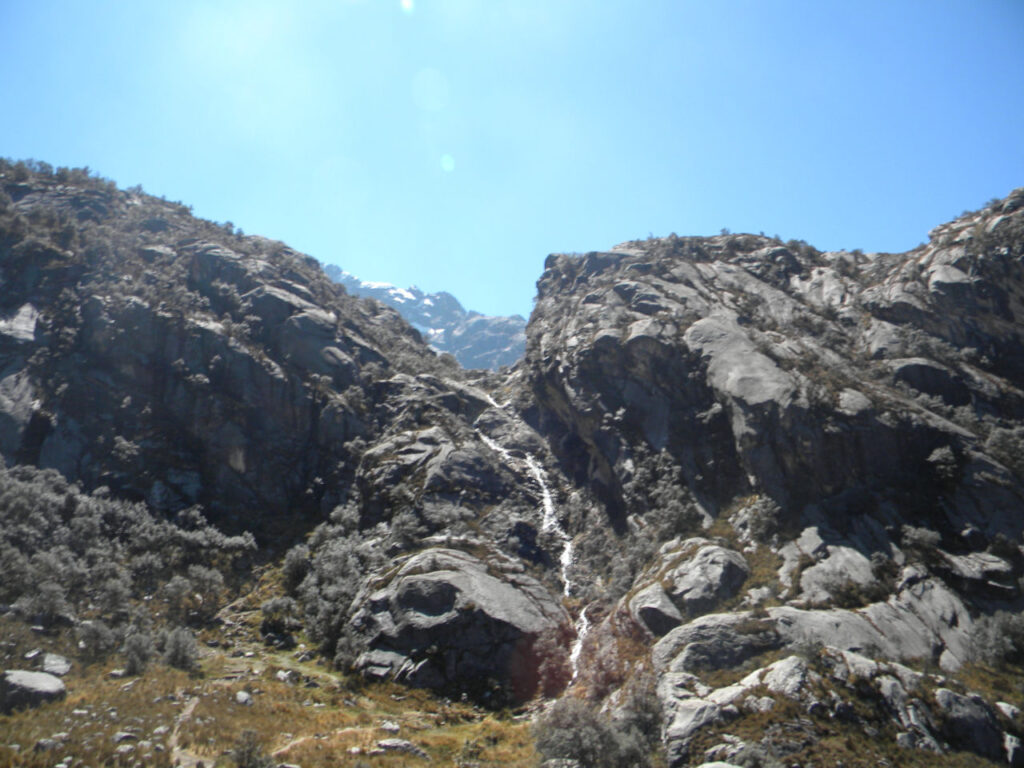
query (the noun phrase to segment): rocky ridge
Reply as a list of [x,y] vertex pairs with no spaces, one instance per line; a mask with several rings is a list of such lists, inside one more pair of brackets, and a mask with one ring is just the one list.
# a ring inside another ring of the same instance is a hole
[[385,283],[363,281],[334,265],[326,265],[323,270],[332,279],[344,286],[352,295],[373,298],[397,310],[424,338],[430,346],[439,352],[452,354],[464,368],[498,370],[504,366],[512,366],[522,358],[526,343],[525,331],[526,321],[520,316],[491,316],[465,310],[457,299],[447,292],[426,293],[415,286],[404,289]]
[[[70,557],[38,532],[16,496],[38,492],[52,516],[77,529],[123,519],[146,531],[163,515],[181,540],[182,560],[155,571],[123,532],[114,553],[132,579],[122,591],[107,575],[58,574],[48,593],[65,601],[47,614],[55,631],[99,633],[89,622],[108,621],[127,638],[136,630],[120,599],[165,622],[164,608],[197,631],[214,632],[217,590],[245,589],[245,559],[233,554],[220,582],[190,554],[223,545],[196,510],[216,525],[257,534],[257,559],[271,568],[260,633],[276,648],[302,637],[342,673],[420,686],[492,707],[553,700],[538,717],[538,741],[547,757],[571,759],[587,751],[569,732],[607,740],[602,759],[632,764],[759,760],[766,765],[823,759],[820,744],[849,740],[844,762],[927,753],[1020,763],[1020,694],[977,683],[992,668],[1014,680],[1024,656],[1024,629],[1020,625],[1024,493],[1021,326],[1024,190],[934,230],[928,243],[906,254],[821,253],[804,243],[746,235],[638,240],[602,253],[549,257],[529,326],[525,361],[506,375],[464,371],[435,355],[393,309],[346,295],[310,260],[280,244],[193,219],[183,207],[86,177],[6,164],[0,182],[0,450],[7,464],[0,512],[8,516],[0,556],[26,578]],[[165,579],[177,566],[206,596],[177,603]],[[16,616],[28,598],[3,585]],[[282,558],[281,537],[300,542]]]

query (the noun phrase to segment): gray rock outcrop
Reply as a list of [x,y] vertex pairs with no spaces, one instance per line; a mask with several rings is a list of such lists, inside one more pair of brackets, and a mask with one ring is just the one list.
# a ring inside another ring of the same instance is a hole
[[526,699],[537,689],[539,661],[533,647],[542,634],[557,632],[568,624],[567,614],[542,585],[521,572],[522,567],[507,558],[493,557],[487,561],[454,549],[431,548],[408,558],[386,584],[374,585],[362,597],[352,623],[366,639],[366,647],[354,667],[368,677],[400,680],[419,687],[469,691],[483,700]]
[[58,677],[47,673],[22,670],[6,670],[0,678],[0,712],[8,714],[18,709],[34,708],[48,702],[62,700],[66,695],[66,687]]

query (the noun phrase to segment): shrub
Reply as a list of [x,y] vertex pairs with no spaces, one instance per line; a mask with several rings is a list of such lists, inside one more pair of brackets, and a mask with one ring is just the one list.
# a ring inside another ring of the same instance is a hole
[[154,648],[151,636],[147,633],[135,633],[128,636],[125,641],[124,650],[126,658],[126,670],[129,675],[140,675],[144,673],[154,653]]
[[44,626],[49,626],[55,623],[69,612],[70,608],[65,598],[65,590],[61,585],[52,580],[47,580],[39,584],[35,592],[26,594],[17,600],[14,605],[15,611],[28,619]]
[[928,565],[935,565],[940,559],[940,554],[938,548],[942,538],[938,532],[925,528],[905,525],[902,527],[901,544],[907,553],[922,563]]
[[295,595],[300,585],[311,569],[309,548],[305,545],[297,545],[289,550],[286,554],[282,568],[282,575],[285,591],[290,595]]
[[88,661],[97,661],[104,658],[114,651],[117,645],[117,638],[113,631],[103,622],[99,620],[81,622],[76,631],[77,638],[82,656]]
[[590,768],[618,768],[626,766],[648,766],[650,761],[632,726],[620,727],[600,714],[597,709],[578,699],[566,698],[558,701],[534,723],[533,731],[538,751],[547,759],[572,759]]
[[238,768],[272,768],[277,764],[270,756],[265,753],[262,741],[255,730],[245,730],[239,735],[231,752],[231,756]]
[[170,666],[187,671],[192,671],[197,667],[198,657],[198,647],[194,636],[187,628],[179,627],[170,632],[167,637],[163,653],[163,661]]
[[971,655],[977,661],[996,666],[1002,666],[1008,663],[1024,664],[1024,616],[1004,611],[1000,611],[992,615],[979,618],[975,623],[971,637]]
[[540,690],[544,696],[552,697],[563,691],[571,680],[572,672],[567,648],[569,644],[565,630],[561,627],[554,627],[541,634],[534,643],[533,651],[538,661],[538,673]]
[[294,599],[289,597],[278,597],[261,603],[261,611],[264,617],[260,629],[263,634],[275,634],[282,635],[288,632],[288,624],[296,615],[298,611],[298,605]]
[[1012,429],[1008,429],[997,427],[992,430],[985,444],[985,449],[996,459],[1019,477],[1024,478],[1024,427],[1016,427]]

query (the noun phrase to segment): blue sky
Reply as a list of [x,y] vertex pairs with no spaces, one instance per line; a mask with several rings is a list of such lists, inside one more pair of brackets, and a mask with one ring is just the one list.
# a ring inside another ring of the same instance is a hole
[[492,314],[528,313],[545,256],[551,252],[583,252],[654,234],[716,234],[722,227],[802,239],[824,249],[905,250],[926,239],[929,228],[1024,184],[1024,3],[1020,0],[840,2],[769,0],[632,0],[493,0],[151,1],[0,0],[0,155],[91,168],[108,178],[193,205],[196,214],[275,238],[366,279],[452,292],[468,307]]

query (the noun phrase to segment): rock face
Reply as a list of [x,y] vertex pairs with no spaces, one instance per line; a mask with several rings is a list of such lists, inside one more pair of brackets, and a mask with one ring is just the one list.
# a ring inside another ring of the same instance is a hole
[[[986,434],[1001,419],[1021,416],[1023,376],[1015,362],[1023,350],[1010,307],[1020,300],[1020,274],[1009,245],[982,252],[963,242],[966,234],[985,222],[977,216],[936,232],[931,243],[908,255],[826,254],[760,237],[683,238],[626,244],[608,253],[550,257],[538,286],[539,300],[530,325],[526,364],[544,428],[575,477],[600,487],[610,505],[628,510],[627,488],[643,451],[666,452],[679,467],[684,485],[708,510],[720,509],[742,493],[763,493],[784,509],[800,510],[809,504],[829,505],[831,515],[846,514],[850,489],[861,488],[880,498],[899,498],[903,519],[922,517],[940,495],[956,501],[949,513],[950,525],[973,525],[987,534],[1019,535],[1020,480],[1004,468],[1002,453],[985,451]],[[947,274],[953,267],[973,276],[960,287],[971,299],[951,304],[945,285],[928,277]],[[882,325],[899,346],[872,349],[872,333]],[[1019,225],[1019,208],[999,225],[1009,230]],[[947,465],[940,465],[936,450],[948,451]],[[984,414],[999,415],[988,427]]]
[[[653,239],[582,256],[554,255],[547,260],[522,362],[501,374],[464,370],[423,343],[446,311],[462,312],[453,299],[379,287],[393,303],[418,305],[420,333],[382,302],[353,298],[324,275],[315,261],[279,244],[194,219],[180,206],[101,184],[65,184],[44,173],[17,183],[0,173],[0,452],[5,462],[58,470],[43,482],[37,469],[9,470],[18,482],[65,487],[53,498],[64,541],[74,543],[73,500],[82,496],[141,502],[202,538],[198,506],[218,525],[306,538],[284,561],[308,636],[340,666],[500,707],[544,692],[600,702],[611,728],[661,739],[671,765],[700,764],[692,750],[707,736],[723,740],[703,757],[766,765],[819,763],[815,746],[831,723],[914,750],[965,749],[989,759],[1021,762],[1021,714],[991,689],[977,695],[959,679],[963,663],[980,658],[1015,665],[1024,654],[1020,620],[1024,552],[1024,189],[933,231],[929,242],[905,254],[822,253],[803,243],[750,235]],[[726,724],[750,716],[766,726],[760,739],[735,744]],[[11,546],[0,553],[11,568],[50,562]],[[15,614],[34,601],[7,595]]]
[[66,695],[65,684],[57,677],[48,673],[19,670],[9,670],[4,672],[0,682],[0,712],[8,714],[18,709],[37,707],[47,702],[62,700]]
[[[389,582],[366,595],[352,622],[368,639],[368,650],[359,656],[355,668],[372,677],[389,678],[436,689],[470,691],[480,697],[511,695],[514,700],[527,700],[537,689],[539,661],[534,646],[540,635],[556,633],[568,623],[568,617],[543,586],[521,572],[507,559],[485,562],[459,550],[430,548],[408,559]],[[491,690],[502,683],[508,685],[508,691]]]
[[[135,194],[104,190],[102,210],[88,208],[108,229],[101,231],[80,224],[67,248],[60,236],[41,229],[30,236],[13,226],[19,216],[65,204],[70,188],[40,177],[4,214],[0,314],[0,448],[7,460],[52,468],[88,488],[105,485],[113,492],[172,512],[199,502],[218,518],[235,518],[241,510],[266,516],[334,507],[343,494],[355,463],[345,444],[373,436],[365,414],[372,405],[371,383],[408,365],[419,373],[447,370],[393,311],[348,297],[323,275],[315,261],[269,239],[242,237],[191,217],[184,207]],[[157,229],[145,225],[156,216],[164,223]],[[234,520],[249,528],[257,521]]]
[[365,282],[333,265],[327,265],[324,272],[355,296],[374,298],[395,309],[415,328],[421,333],[428,344],[439,352],[452,354],[464,368],[485,368],[497,371],[500,367],[513,365],[521,359],[525,348],[525,319],[518,315],[505,317],[483,315],[479,313],[465,310],[455,297],[446,292],[427,294],[414,286],[404,290],[385,283]]
[[638,584],[643,585],[630,601],[629,608],[634,618],[657,636],[663,635],[682,622],[684,617],[696,617],[713,609],[719,604],[735,595],[748,576],[749,569],[742,555],[702,538],[693,538],[683,541],[675,539],[663,545],[656,560],[638,580]]

